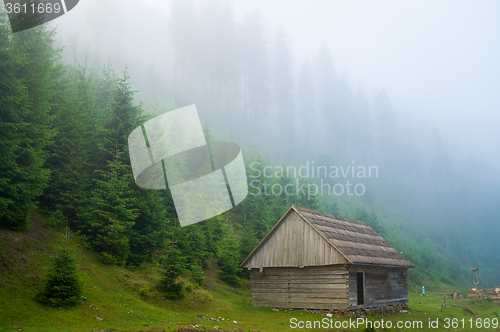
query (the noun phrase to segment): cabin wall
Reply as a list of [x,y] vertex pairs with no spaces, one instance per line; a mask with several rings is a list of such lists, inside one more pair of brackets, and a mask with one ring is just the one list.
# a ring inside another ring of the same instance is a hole
[[[348,273],[349,285],[349,303],[351,309],[375,307],[379,306],[399,304],[408,302],[407,277],[407,268],[401,268],[378,267],[364,266],[351,266]],[[364,289],[364,305],[358,305],[357,301],[358,297],[357,288],[357,273],[362,271],[364,281],[363,285]]]
[[296,268],[291,267],[277,268],[263,268],[262,273],[257,269],[252,269],[250,273],[251,289],[251,304],[255,306],[266,307],[291,308],[316,309],[346,309],[349,307],[348,294],[348,279],[347,270],[345,265],[336,265],[332,266],[327,266]]
[[316,266],[339,264],[346,264],[347,260],[296,213],[292,211],[275,231],[271,236],[244,266],[249,269],[265,267],[293,267]]

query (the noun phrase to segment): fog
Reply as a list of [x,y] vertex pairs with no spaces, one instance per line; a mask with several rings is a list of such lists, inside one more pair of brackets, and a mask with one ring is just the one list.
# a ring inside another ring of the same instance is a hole
[[500,44],[498,40],[500,3],[493,1],[312,1],[258,0],[220,1],[164,1],[82,0],[75,9],[54,22],[61,45],[65,45],[65,61],[83,63],[87,53],[91,65],[100,68],[110,61],[117,72],[123,72],[126,66],[139,103],[156,114],[195,103],[202,119],[213,131],[214,135],[248,148],[254,148],[267,157],[271,164],[303,165],[308,161],[333,165],[376,165],[380,170],[380,179],[367,182],[368,194],[359,199],[383,215],[410,225],[412,230],[425,228],[430,237],[454,254],[465,267],[490,260],[491,275],[498,275],[500,265],[494,245],[500,235],[498,177],[500,158],[497,145],[499,141]]
[[[281,23],[288,33],[295,58],[295,67],[299,67],[304,56],[313,59],[324,43],[330,47],[335,68],[339,74],[344,74],[353,86],[362,85],[367,92],[384,86],[397,110],[408,112],[415,121],[423,119],[437,126],[445,139],[457,149],[468,152],[472,151],[484,160],[500,165],[500,158],[494,145],[500,138],[496,127],[500,120],[498,92],[500,87],[500,46],[496,38],[499,25],[496,14],[500,8],[500,3],[493,1],[474,2],[470,1],[407,1],[403,2],[385,1],[284,1],[245,0],[234,2],[234,19],[239,22],[244,14],[255,9],[260,10],[266,22],[266,35],[271,42],[278,27]],[[173,56],[169,40],[170,2],[157,0],[140,1],[87,0],[80,2],[77,8],[55,22],[65,39],[76,36],[79,45],[94,54],[98,50],[100,56],[117,63],[128,62],[134,76],[134,62],[142,62],[146,68],[152,65],[166,78],[173,74],[165,60]]]

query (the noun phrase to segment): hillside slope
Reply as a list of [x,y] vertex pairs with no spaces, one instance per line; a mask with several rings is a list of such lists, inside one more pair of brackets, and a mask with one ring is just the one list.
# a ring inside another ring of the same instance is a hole
[[[32,226],[24,232],[0,231],[0,331],[180,331],[209,330],[244,331],[295,331],[291,323],[294,318],[304,321],[320,321],[325,318],[324,312],[309,310],[278,310],[270,308],[257,308],[249,305],[248,281],[240,288],[229,287],[216,279],[217,272],[213,260],[205,271],[206,279],[202,289],[183,279],[187,297],[181,300],[167,301],[155,288],[161,276],[161,269],[148,264],[132,271],[121,267],[100,263],[96,254],[85,249],[74,236],[71,243],[76,247],[79,272],[84,282],[83,295],[87,298],[73,308],[49,308],[32,300],[43,283],[45,272],[50,263],[50,256],[55,254],[55,247],[63,241],[62,234],[47,227],[42,217],[33,213],[30,217]],[[369,320],[413,321],[418,320],[425,323],[430,319],[438,319],[443,323],[445,318],[470,319],[471,314],[456,308],[447,308],[442,313],[439,309],[442,294],[429,292],[425,299],[417,294],[410,294],[410,311],[406,313],[393,313],[389,315],[379,312],[369,314]],[[500,306],[487,301],[483,303],[469,303],[481,319],[500,318]],[[351,316],[343,317],[336,314],[331,322],[347,322]],[[437,331],[448,331],[441,323]],[[423,329],[415,328],[407,331],[418,331]],[[365,330],[361,328],[348,330]],[[339,329],[325,329],[335,331]]]
[[[83,295],[87,298],[74,308],[51,309],[32,300],[43,284],[45,272],[50,263],[50,255],[55,254],[55,246],[62,241],[62,236],[44,225],[43,218],[33,213],[30,217],[32,225],[27,231],[19,232],[0,230],[0,323],[0,330],[11,331],[15,328],[36,331],[64,331],[99,330],[113,328],[137,330],[171,327],[179,325],[200,324],[209,327],[226,325],[222,322],[211,321],[195,316],[201,314],[210,318],[219,316],[234,303],[248,304],[248,292],[242,289],[236,291],[208,277],[205,289],[197,288],[185,280],[187,290],[185,299],[178,301],[168,301],[154,289],[161,276],[161,270],[148,264],[134,271],[111,265],[105,265],[99,262],[96,255],[82,247],[76,239],[71,240],[77,248],[77,259],[80,274],[84,282]],[[215,275],[210,267],[205,273]]]

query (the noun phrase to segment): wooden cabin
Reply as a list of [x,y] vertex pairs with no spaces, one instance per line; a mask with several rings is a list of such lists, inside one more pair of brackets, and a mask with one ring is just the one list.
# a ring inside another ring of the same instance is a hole
[[408,303],[407,276],[407,269],[415,266],[364,222],[292,205],[270,231],[242,263],[239,267],[250,269],[251,291],[251,305],[266,307],[321,309],[357,309]]

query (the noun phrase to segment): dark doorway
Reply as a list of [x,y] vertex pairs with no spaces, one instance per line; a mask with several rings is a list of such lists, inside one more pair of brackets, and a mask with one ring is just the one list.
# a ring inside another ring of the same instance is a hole
[[358,271],[357,276],[357,305],[360,306],[364,305],[364,278],[363,273],[359,273]]

